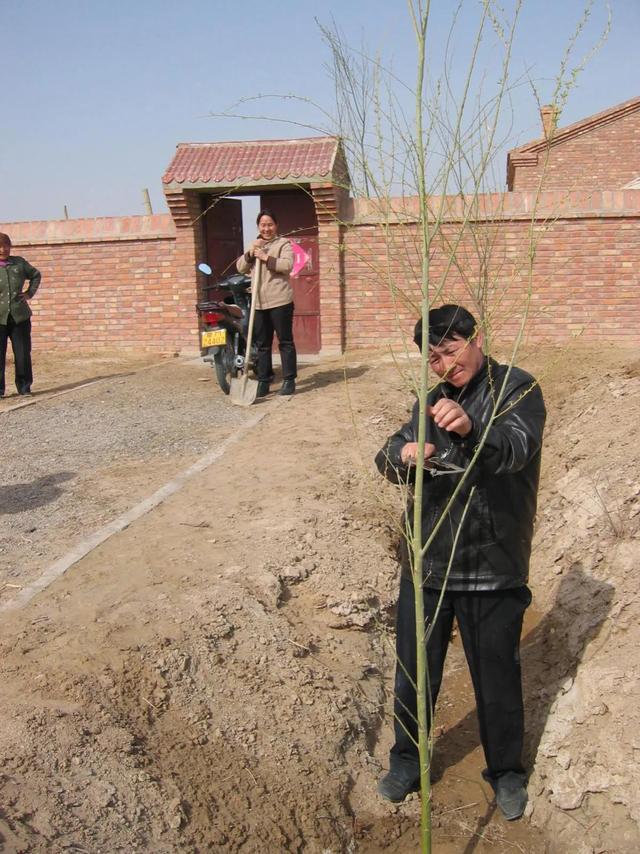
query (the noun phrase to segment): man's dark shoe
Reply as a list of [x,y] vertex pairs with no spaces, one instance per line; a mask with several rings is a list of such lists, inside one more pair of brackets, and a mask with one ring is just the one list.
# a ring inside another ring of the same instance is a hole
[[294,394],[296,389],[294,379],[285,379],[280,390],[279,394],[289,396]]
[[420,778],[414,772],[407,769],[392,769],[383,777],[379,781],[377,785],[377,790],[381,797],[393,803],[402,803],[411,792],[419,791],[420,786]]
[[256,395],[257,398],[263,397],[269,394],[270,387],[268,381],[259,381],[258,384]]
[[511,821],[519,819],[524,813],[528,800],[526,782],[522,774],[514,772],[508,772],[494,780],[485,775],[485,779],[489,779],[496,796],[496,802],[505,819]]

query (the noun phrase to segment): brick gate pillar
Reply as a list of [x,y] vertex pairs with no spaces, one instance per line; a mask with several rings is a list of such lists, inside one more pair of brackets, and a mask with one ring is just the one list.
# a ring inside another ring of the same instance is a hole
[[345,191],[331,183],[309,185],[315,206],[318,224],[318,245],[320,282],[321,355],[335,355],[343,352],[345,343],[345,317],[344,276],[341,210]]
[[202,275],[197,272],[197,263],[205,257],[201,211],[201,197],[196,191],[164,189],[167,203],[176,228],[176,239],[174,261],[174,300],[176,304],[176,317],[181,337],[185,344],[184,350],[199,352],[198,323],[195,305],[198,299],[198,277]]

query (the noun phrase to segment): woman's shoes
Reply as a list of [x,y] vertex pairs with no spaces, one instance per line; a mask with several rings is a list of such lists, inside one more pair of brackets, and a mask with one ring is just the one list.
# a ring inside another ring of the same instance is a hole
[[295,392],[295,379],[285,379],[279,392],[280,395],[287,396],[292,396]]
[[[295,392],[295,379],[285,379],[282,384],[279,394],[285,396],[292,396]],[[259,398],[267,396],[270,391],[270,381],[260,380],[257,388],[256,397]]]

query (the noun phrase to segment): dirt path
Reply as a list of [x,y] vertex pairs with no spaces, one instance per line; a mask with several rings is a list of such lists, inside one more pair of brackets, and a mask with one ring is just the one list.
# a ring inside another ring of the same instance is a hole
[[[339,362],[302,370],[300,393],[288,402],[266,400],[267,416],[229,453],[157,508],[100,546],[23,609],[7,614],[0,629],[2,694],[0,709],[0,847],[3,852],[245,852],[373,853],[417,850],[418,800],[394,808],[380,801],[374,790],[390,744],[393,658],[390,645],[398,573],[392,550],[398,507],[394,488],[382,483],[372,467],[372,454],[407,413],[406,392],[392,362],[365,357],[349,366],[347,388]],[[443,772],[434,789],[436,852],[463,854],[516,851],[537,854],[555,850],[549,839],[526,821],[509,825],[496,815],[489,789],[479,777],[482,766],[468,681],[458,643],[453,644],[440,711],[436,762]],[[529,631],[536,642],[537,615],[532,611]],[[120,496],[134,498],[124,476]],[[178,388],[164,380],[163,393],[170,397]],[[185,442],[199,431],[186,424]]]
[[231,406],[216,390],[211,369],[198,361],[174,359],[147,364],[140,358],[105,365],[90,359],[70,366],[70,382],[60,382],[60,365],[40,378],[38,395],[26,401],[14,395],[3,402],[0,414],[4,448],[0,465],[0,606],[18,589],[29,582],[82,538],[147,496],[246,422],[247,412]]

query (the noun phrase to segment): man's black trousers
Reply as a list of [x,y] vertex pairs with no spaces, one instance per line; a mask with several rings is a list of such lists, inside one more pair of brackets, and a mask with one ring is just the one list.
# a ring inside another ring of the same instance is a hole
[[293,335],[294,304],[290,303],[272,309],[256,310],[254,322],[254,336],[258,351],[257,362],[258,381],[272,382],[272,350],[274,330],[277,335],[281,359],[283,379],[295,379],[297,374],[297,358]]
[[0,394],[5,394],[5,373],[7,341],[11,340],[15,363],[15,382],[18,393],[24,393],[29,392],[33,381],[31,355],[31,319],[16,324],[10,314],[6,325],[0,325]]
[[[519,647],[524,612],[530,603],[531,595],[527,586],[512,589],[484,592],[446,592],[427,645],[428,677],[432,708],[436,705],[447,650],[455,616],[458,625],[474,687],[481,738],[489,775],[494,779],[509,771],[524,773],[521,756],[523,747],[524,721]],[[397,614],[395,701],[395,743],[391,751],[390,768],[404,766],[418,772],[416,691],[416,647],[414,586],[410,578],[402,577]],[[440,591],[428,588],[423,591],[426,627],[431,627]]]

